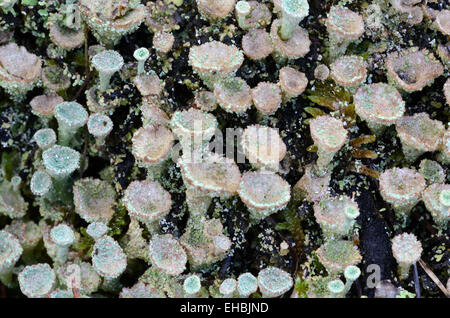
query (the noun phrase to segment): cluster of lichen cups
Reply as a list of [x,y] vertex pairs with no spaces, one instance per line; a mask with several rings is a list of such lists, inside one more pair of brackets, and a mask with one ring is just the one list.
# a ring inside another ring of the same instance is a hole
[[[241,48],[218,41],[212,41],[189,47],[189,64],[206,89],[196,92],[194,105],[171,113],[163,110],[164,85],[155,73],[148,70],[149,49],[143,47],[135,49],[132,80],[143,99],[139,107],[143,125],[132,134],[130,148],[137,167],[145,169],[144,180],[131,180],[124,189],[115,188],[107,178],[82,178],[89,163],[86,154],[107,158],[107,138],[114,128],[112,118],[116,105],[111,105],[99,97],[112,88],[112,77],[125,66],[124,58],[113,48],[124,35],[132,33],[144,22],[154,34],[153,45],[159,59],[170,51],[174,42],[170,25],[165,28],[154,21],[148,7],[131,0],[124,7],[111,0],[101,9],[95,1],[81,0],[76,8],[86,23],[84,27],[73,24],[73,12],[65,6],[52,15],[48,26],[53,43],[67,52],[84,44],[87,26],[104,47],[90,57],[90,72],[97,71],[96,83],[86,90],[86,107],[75,101],[65,101],[53,88],[30,102],[33,114],[39,117],[43,127],[35,132],[32,138],[37,147],[29,186],[42,217],[38,225],[27,218],[28,203],[22,198],[20,177],[15,176],[0,183],[0,212],[14,221],[0,231],[0,281],[10,288],[17,284],[26,297],[89,297],[99,291],[119,293],[122,298],[147,297],[199,297],[242,298],[258,294],[264,297],[281,297],[294,286],[293,276],[284,269],[268,264],[260,268],[257,274],[248,272],[216,280],[211,287],[201,273],[233,254],[232,241],[220,218],[210,216],[210,207],[214,198],[240,200],[248,211],[248,225],[255,228],[266,219],[285,209],[291,201],[295,204],[307,201],[313,205],[314,219],[322,231],[323,244],[313,252],[328,274],[307,277],[311,286],[308,297],[318,297],[320,284],[322,297],[344,298],[361,274],[359,266],[363,258],[352,238],[357,232],[357,221],[361,212],[354,196],[330,194],[330,180],[339,152],[348,150],[349,135],[354,132],[339,110],[313,118],[308,123],[317,158],[303,168],[304,174],[292,189],[279,165],[289,154],[281,133],[271,125],[271,115],[305,92],[309,80],[291,62],[306,55],[311,47],[308,32],[298,25],[309,13],[308,0],[289,0],[273,1],[280,18],[273,21],[267,5],[252,1],[196,0],[201,17],[215,24],[234,13],[237,25],[245,32]],[[367,67],[363,58],[345,53],[349,45],[359,40],[365,30],[363,17],[341,5],[332,6],[325,22],[329,37],[328,64],[316,69],[318,81],[330,80],[352,94],[356,113],[375,136],[382,136],[390,126],[394,126],[406,160],[413,163],[425,152],[440,152],[436,159],[445,165],[449,163],[448,128],[424,112],[405,117],[404,94],[420,90],[442,74],[443,66],[427,51],[414,48],[387,55],[388,83],[372,83],[367,80]],[[423,162],[419,171],[409,168],[387,168],[379,177],[380,194],[392,207],[402,224],[406,225],[411,210],[422,200],[441,233],[447,229],[450,212],[450,186],[434,172],[444,170],[436,161]],[[23,100],[28,92],[41,83],[41,59],[13,43],[0,46],[0,85],[16,101]],[[214,114],[217,106],[227,113],[242,117],[253,105],[258,112],[257,123],[244,127],[239,146],[249,163],[249,171],[242,171],[234,159],[211,151],[211,141],[221,124]],[[162,231],[162,224],[173,208],[172,198],[164,178],[170,165],[175,165],[180,172],[185,190],[185,201],[189,215],[186,227],[178,236]],[[262,60],[271,55],[281,65],[277,83],[261,82],[251,88],[244,79],[236,76],[245,59]],[[414,235],[404,233],[392,239],[392,252],[399,265],[399,279],[407,279],[411,265],[420,260],[422,245]],[[134,259],[142,259],[149,267],[133,287],[121,286],[120,277]],[[108,226],[120,209],[125,210],[130,220],[127,233],[117,241]],[[41,239],[53,264],[36,263],[32,252]],[[91,242],[91,254],[86,258],[79,257],[72,247],[80,242],[82,238]],[[74,227],[68,216],[73,211],[88,225],[81,230]],[[14,280],[15,266],[21,257],[25,265]],[[5,61],[12,54],[25,64],[19,67],[15,61]],[[51,127],[52,120],[57,122],[57,133]],[[407,64],[408,59],[415,60],[415,65]],[[0,9],[10,12],[9,6]]]

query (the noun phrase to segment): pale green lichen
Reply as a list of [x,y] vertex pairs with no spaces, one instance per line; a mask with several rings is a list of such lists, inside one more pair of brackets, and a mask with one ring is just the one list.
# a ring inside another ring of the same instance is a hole
[[292,36],[297,25],[308,15],[309,11],[309,5],[307,0],[282,0],[282,6],[281,4],[282,14],[282,21],[280,31],[280,35],[283,40],[289,40]]

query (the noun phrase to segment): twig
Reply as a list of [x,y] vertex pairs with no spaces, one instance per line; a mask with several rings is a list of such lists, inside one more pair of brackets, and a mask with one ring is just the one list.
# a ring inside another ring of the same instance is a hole
[[414,285],[415,285],[416,298],[421,298],[420,284],[418,274],[417,268],[417,264],[415,262],[413,265],[413,266]]
[[86,77],[85,80],[80,88],[75,95],[74,100],[77,100],[78,98],[85,89],[89,82],[91,78],[91,76],[93,72],[89,72]]
[[84,24],[84,29],[85,41],[84,45],[85,65],[85,71],[86,77],[84,82],[80,88],[75,95],[74,100],[77,100],[81,93],[84,91],[90,80],[92,73],[89,69],[89,60],[88,41],[89,29],[87,24],[85,22]]
[[[84,90],[89,82],[92,72],[89,71],[89,60],[88,41],[89,29],[87,24],[85,21],[84,25],[85,41],[84,45],[85,63],[85,67],[86,77],[84,82],[76,94],[74,99],[76,100],[79,96]],[[85,139],[79,172],[80,170],[80,178],[82,178],[86,168],[86,166],[85,168],[88,145],[89,141],[89,134],[87,130],[85,132]]]
[[82,156],[80,162],[80,169],[79,167],[80,178],[82,178],[84,173],[86,169],[86,160],[88,147],[89,141],[89,134],[87,128],[84,133],[85,135],[85,139]]
[[75,281],[73,278],[72,283],[72,291],[74,298],[81,298],[81,296],[78,288],[76,287],[75,286]]
[[89,55],[88,44],[89,28],[86,22],[84,22],[84,33],[85,41],[84,45],[85,63],[85,73],[88,74],[89,72]]
[[418,259],[420,260],[418,261],[421,266],[427,274],[439,288],[445,295],[448,298],[450,298],[450,294],[448,290],[446,288],[440,281],[437,277],[426,264],[422,259]]
[[0,298],[6,298],[6,289],[5,284],[4,286],[1,282],[0,285]]

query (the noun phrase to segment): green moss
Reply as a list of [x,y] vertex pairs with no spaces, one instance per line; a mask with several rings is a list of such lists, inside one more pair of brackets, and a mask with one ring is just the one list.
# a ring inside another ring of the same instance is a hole
[[21,159],[19,153],[15,151],[10,151],[12,152],[3,152],[1,156],[1,168],[3,175],[5,179],[9,180],[15,175],[18,173],[18,169],[20,166]]
[[117,208],[117,210],[113,217],[108,224],[108,228],[109,226],[110,230],[108,233],[109,236],[115,237],[119,237],[123,235],[125,232],[127,224],[128,226],[129,220],[126,208],[123,204],[119,204]]
[[321,263],[316,254],[317,253],[313,253],[312,256],[312,263],[314,270],[315,273],[327,273],[326,269],[325,268]]
[[93,239],[87,234],[86,230],[83,226],[80,230],[81,235],[79,239],[73,244],[71,248],[76,251],[82,255],[84,255],[90,257],[94,243],[95,243]]
[[50,82],[52,83],[56,83],[63,82],[65,79],[64,70],[57,66],[53,66],[51,67],[47,67],[45,70],[45,75]]
[[414,298],[417,296],[413,293],[411,293],[406,290],[402,289],[401,288],[400,294],[395,297],[398,298]]
[[308,283],[304,280],[298,275],[297,275],[296,279],[295,277],[294,288],[298,295],[298,298],[307,298],[307,296],[306,292],[308,291],[309,287],[308,288]]
[[34,6],[38,4],[38,0],[23,0],[21,1],[22,5],[29,6]]
[[305,107],[304,110],[306,112],[315,118],[321,116],[326,115],[326,113],[322,110],[318,108],[312,107]]
[[201,223],[194,220],[194,221],[189,223],[189,227],[188,232],[189,230],[189,235],[187,241],[190,245],[197,246],[207,245],[213,241],[209,238],[205,237],[204,232],[204,223]]
[[277,224],[277,229],[280,230],[284,229],[289,231],[292,235],[294,239],[295,243],[295,250],[297,258],[299,258],[303,255],[304,237],[303,229],[301,224],[301,220],[297,214],[297,210],[294,204],[290,203],[287,208],[283,210],[283,215],[285,222]]
[[359,43],[351,43],[347,49],[347,55],[356,55],[360,56],[365,60],[366,60],[370,57],[370,53],[369,51],[372,46],[372,42],[368,40],[365,40]]
[[307,91],[307,98],[311,101],[320,106],[325,107],[331,110],[335,110],[339,108],[344,108],[351,104],[352,96],[351,92],[337,85],[330,81],[325,82],[316,82],[315,86]]

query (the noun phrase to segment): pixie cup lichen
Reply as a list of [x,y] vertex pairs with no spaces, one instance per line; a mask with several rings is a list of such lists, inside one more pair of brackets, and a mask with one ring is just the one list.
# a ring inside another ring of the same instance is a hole
[[376,135],[380,135],[385,129],[387,127],[395,123],[405,112],[405,103],[396,88],[384,83],[378,83],[361,86],[355,93],[354,98],[355,111],[362,120],[365,120],[370,130]]
[[143,282],[139,282],[129,288],[124,287],[119,295],[119,298],[166,298],[164,291],[151,287],[150,285]]
[[184,291],[187,298],[195,298],[199,293],[202,287],[200,278],[197,274],[192,274],[187,277],[184,281],[183,286]]
[[348,266],[358,264],[363,259],[357,247],[353,245],[353,242],[344,240],[329,240],[321,246],[316,250],[316,254],[319,260],[325,267],[329,274],[334,275],[343,273]]
[[273,115],[278,109],[282,102],[282,94],[280,88],[276,84],[272,83],[264,82],[260,82],[254,89],[253,87],[252,92],[251,91],[253,103],[258,111],[264,115]]
[[420,7],[420,0],[411,0],[407,1],[401,0],[390,0],[391,6],[392,4],[393,9],[399,13],[402,20],[410,24],[417,24],[422,22],[424,13],[425,10]]
[[283,102],[285,103],[290,100],[298,96],[304,92],[308,84],[308,80],[305,74],[291,67],[287,66],[280,69],[279,76],[279,81],[278,85],[279,85],[282,91],[283,95]]
[[442,138],[442,142],[439,155],[438,154],[438,159],[441,163],[446,164],[450,164],[450,126],[445,132]]
[[108,89],[110,82],[111,77],[118,71],[123,67],[124,62],[123,57],[116,51],[110,50],[106,50],[99,53],[92,58],[92,63],[95,68],[99,73],[100,80],[99,87],[99,91],[103,92]]
[[125,270],[127,265],[127,260],[126,255],[118,243],[112,238],[108,236],[103,236],[96,241],[92,252],[92,264],[95,270],[100,276],[104,278],[103,288],[108,290],[117,288],[118,283],[118,279]]
[[123,201],[131,217],[136,219],[145,224],[151,233],[156,233],[159,228],[159,221],[168,214],[172,205],[171,195],[157,182],[149,180],[144,181],[133,181],[125,191]]
[[396,259],[399,266],[399,273],[401,279],[406,279],[409,274],[410,267],[419,260],[422,253],[422,246],[414,234],[403,233],[394,237],[392,241],[392,252],[395,259]]
[[157,53],[159,57],[163,57],[165,54],[169,53],[172,48],[175,41],[175,38],[173,34],[168,32],[158,32],[154,35],[153,40],[153,47]]
[[237,114],[241,114],[248,110],[248,109],[252,104],[252,91],[249,85],[242,78],[236,77],[232,77],[219,81],[214,84],[214,93],[217,100],[219,104],[225,111],[229,112],[233,112]]
[[56,263],[60,265],[66,262],[69,248],[75,241],[75,236],[73,231],[67,224],[61,224],[51,229],[50,233],[50,237],[53,243],[57,245],[56,259]]
[[330,297],[333,298],[342,298],[345,288],[345,286],[343,282],[339,279],[337,279],[329,282],[327,286],[330,293]]
[[[173,133],[179,140],[185,154],[189,155],[191,151],[197,150],[201,150],[204,144],[210,140],[214,134],[218,125],[216,117],[210,113],[206,113],[197,109],[192,108],[182,111],[176,111],[172,116],[170,123]],[[168,134],[172,135],[169,131]]]
[[105,236],[109,230],[108,226],[101,222],[92,222],[94,223],[90,223],[86,230],[86,232],[89,236],[93,238],[96,243],[100,238],[101,238]]
[[180,238],[180,242],[185,250],[192,270],[196,270],[219,261],[225,258],[231,247],[231,241],[227,236],[223,234],[223,227],[219,219],[208,219],[204,216],[196,216],[198,217],[188,219],[186,230]]
[[288,291],[293,285],[293,280],[289,273],[279,268],[275,267],[267,267],[259,272],[258,277],[258,283],[259,289],[264,297],[269,298],[277,297],[282,295]]
[[347,196],[338,196],[340,197],[327,198],[320,200],[322,201],[314,203],[314,215],[322,230],[326,238],[339,238],[348,235],[352,229],[356,219],[359,215],[358,205]]
[[331,179],[331,172],[319,173],[315,167],[311,164],[305,167],[305,172],[299,181],[295,184],[293,188],[294,192],[294,197],[301,200],[305,199],[310,202],[318,202],[327,196],[329,192],[329,186]]
[[53,129],[47,128],[41,128],[43,129],[39,129],[33,136],[33,139],[41,150],[44,151],[56,144],[56,135]]
[[196,218],[205,215],[213,197],[227,198],[236,194],[238,189],[241,178],[241,174],[238,167],[232,159],[210,154],[198,159],[187,157],[182,157],[177,163],[181,170],[184,183],[187,187],[186,196],[186,200],[189,210],[191,218]]
[[333,159],[334,155],[340,150],[347,140],[348,133],[344,126],[344,124],[342,120],[334,118],[328,115],[315,117],[310,123],[310,129],[312,138],[318,148],[317,155],[318,153],[318,158],[316,164],[319,171],[322,171],[326,170]]
[[434,183],[426,188],[422,195],[422,199],[427,209],[431,214],[434,221],[440,229],[445,230],[447,227],[448,222],[450,218],[450,184]]
[[111,119],[106,115],[97,113],[89,116],[87,123],[87,127],[90,134],[96,138],[96,145],[100,146],[104,145],[105,139],[113,129],[113,123]]
[[445,181],[446,176],[444,168],[437,162],[433,160],[426,159],[422,159],[420,163],[418,172],[422,174],[426,180],[427,184],[440,183],[444,183]]
[[250,219],[253,224],[257,223],[268,216],[284,208],[290,200],[290,185],[278,175],[272,172],[260,170],[261,171],[250,172],[246,172],[242,177],[238,192],[241,199],[249,209],[250,215]]
[[47,124],[52,117],[53,119],[55,107],[65,100],[57,94],[47,94],[45,95],[40,95],[36,96],[30,101],[31,111],[34,115],[38,116],[42,122],[42,123]]
[[168,158],[174,142],[174,136],[171,130],[164,126],[155,124],[156,125],[149,125],[142,127],[135,132],[132,139],[132,152],[138,162],[138,164],[147,169],[147,178],[153,180],[160,178],[163,172],[164,166]]
[[4,285],[9,286],[12,282],[12,274],[13,268],[21,256],[23,251],[20,243],[16,237],[7,231],[1,230],[0,233],[0,280]]
[[216,41],[212,41],[203,44],[199,46],[195,46],[190,49],[189,56],[189,63],[198,74],[208,88],[212,89],[215,82],[233,76],[237,70],[242,64],[244,61],[243,53],[235,46],[229,45]]
[[262,29],[251,29],[243,36],[242,41],[242,49],[244,53],[249,59],[254,60],[260,60],[264,59],[270,55],[273,51],[273,47],[271,39],[269,34],[266,30]]
[[186,267],[187,257],[185,252],[183,248],[177,240],[170,234],[164,235],[154,235],[150,241],[149,248],[150,258],[153,265],[154,266],[165,273],[171,276],[175,276],[180,274],[184,271]]
[[145,19],[148,14],[148,10],[146,6],[138,1],[127,1],[105,0],[96,1],[88,0],[79,0],[78,5],[82,18],[88,25],[99,42],[108,47],[111,47],[118,43],[123,36],[137,30],[140,25]]
[[144,73],[144,67],[145,61],[149,58],[150,54],[149,50],[148,49],[143,47],[135,50],[133,56],[138,62],[138,67],[137,74],[140,75]]
[[240,28],[244,29],[246,28],[245,24],[245,20],[248,15],[249,15],[251,11],[251,7],[248,1],[238,1],[235,6],[236,19]]
[[[450,110],[450,0],[0,0],[0,297],[75,298],[188,298],[178,311],[217,313],[218,306],[199,305],[196,299],[269,298],[419,298],[448,296],[448,257],[450,202]],[[241,301],[225,309],[251,315],[275,308]],[[295,315],[306,315],[299,301]],[[149,302],[150,315],[157,315],[155,306]],[[340,314],[358,312],[350,307]],[[71,312],[55,310],[60,316]]]
[[384,200],[391,204],[398,217],[405,220],[412,208],[418,203],[421,198],[422,193],[426,186],[425,178],[419,173],[414,170],[407,168],[391,168],[393,169],[388,169],[381,173],[379,180],[380,189],[380,193]]
[[63,146],[56,145],[43,152],[43,164],[47,171],[54,179],[59,180],[65,179],[69,177],[72,172],[79,168],[80,156],[79,152],[71,148]]
[[20,178],[17,176],[13,176],[10,181],[4,179],[0,184],[0,213],[5,215],[12,219],[16,219],[21,218],[25,216],[27,212],[28,204],[23,197],[20,190]]
[[236,279],[232,278],[227,278],[220,284],[219,291],[225,299],[226,298],[232,298],[235,293],[237,289],[237,283]]
[[278,63],[284,63],[288,60],[292,60],[300,58],[305,56],[310,50],[311,41],[308,34],[307,30],[297,25],[295,25],[292,37],[286,40],[283,40],[279,31],[282,25],[282,20],[278,19],[273,21],[270,32],[270,36],[274,47],[274,52],[271,54]]
[[287,150],[286,146],[280,136],[278,130],[269,127],[258,125],[252,125],[245,129],[242,136],[241,143],[244,153],[252,165],[257,168],[261,168],[269,170],[277,171],[279,167],[279,162],[285,157]]
[[281,27],[279,32],[283,40],[289,40],[293,35],[295,29],[300,22],[308,15],[309,11],[309,5],[307,0],[282,0],[282,7],[281,5],[282,12]]
[[401,141],[403,152],[407,161],[412,162],[416,160],[421,155],[426,152],[432,152],[437,150],[440,148],[442,141],[442,137],[445,132],[445,127],[440,121],[431,119],[427,113],[416,113],[412,116],[404,116],[397,120],[396,125],[397,134]]
[[330,45],[329,50],[330,60],[333,61],[340,55],[345,54],[347,48],[349,44],[359,39],[362,34],[364,33],[365,27],[363,19],[359,14],[343,6],[338,5],[331,7],[326,21],[326,25],[329,36]]
[[237,288],[239,295],[239,297],[248,297],[252,294],[256,292],[258,289],[258,279],[252,274],[248,272],[240,275],[237,280]]
[[229,15],[232,11],[235,5],[235,0],[196,0],[197,6],[199,11],[204,18],[211,21],[215,21],[223,19]]
[[23,269],[18,276],[18,278],[20,289],[24,295],[30,298],[43,298],[47,296],[53,289],[56,284],[56,276],[54,271],[47,263],[35,264],[37,265],[28,266]]
[[365,61],[362,57],[354,55],[345,55],[337,58],[330,66],[330,77],[339,85],[347,88],[351,90],[359,86],[366,80],[367,72]]
[[88,119],[88,113],[82,105],[76,102],[64,102],[56,106],[55,111],[55,116],[58,122],[58,129],[59,145],[66,146],[70,144],[72,139],[77,132],[79,128],[83,127],[87,123]]
[[36,248],[41,241],[42,237],[42,232],[38,225],[32,221],[25,221],[22,219],[14,219],[9,225],[5,226],[4,230],[14,235],[18,240],[23,250],[21,257],[22,261],[26,264],[32,264],[36,262],[36,257],[34,252]]
[[80,167],[80,153],[71,148],[63,146],[56,145],[43,152],[43,163],[47,173],[52,177],[53,188],[55,191],[58,199],[64,202],[68,203],[72,201],[71,192],[67,190],[70,185],[70,176],[74,171]]
[[97,222],[102,222],[106,223],[110,221],[114,214],[115,210],[114,208],[116,204],[116,193],[113,187],[106,181],[90,178],[84,178],[76,181],[73,187],[73,200],[75,207],[75,212],[88,223]]
[[0,86],[4,88],[8,94],[12,96],[14,100],[21,101],[26,97],[26,93],[34,88],[38,84],[41,73],[42,60],[37,56],[28,52],[26,48],[22,46],[19,47],[16,43],[11,42],[0,47]]
[[344,271],[344,276],[346,280],[345,285],[344,292],[346,295],[349,291],[354,281],[358,279],[361,274],[361,271],[357,266],[351,265],[347,267],[346,267]]
[[433,26],[437,29],[443,34],[447,36],[447,37],[450,36],[450,10],[441,10],[437,15],[435,21],[434,20]]
[[399,51],[395,51],[388,54],[385,60],[385,65],[389,82],[394,84],[403,91],[408,92],[421,91],[424,87],[433,83],[436,78],[440,76],[444,72],[444,68],[439,61],[435,58],[433,54],[426,49],[420,50],[417,46]]
[[30,184],[30,189],[33,194],[37,196],[44,196],[49,193],[52,188],[52,182],[51,178],[49,174],[43,170],[39,170],[34,173],[33,173]]

